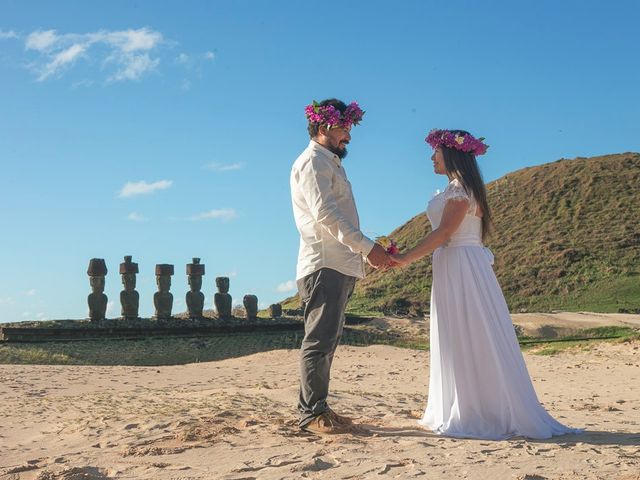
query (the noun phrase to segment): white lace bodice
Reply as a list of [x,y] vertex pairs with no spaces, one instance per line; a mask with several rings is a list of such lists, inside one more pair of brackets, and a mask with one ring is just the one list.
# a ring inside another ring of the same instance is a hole
[[475,215],[477,204],[472,193],[467,193],[459,180],[453,178],[447,186],[444,191],[433,197],[429,202],[427,208],[427,214],[433,230],[439,227],[441,221],[446,202],[450,200],[461,199],[469,200],[469,207],[465,217],[459,227],[449,240],[446,246],[465,245],[482,245],[482,218]]

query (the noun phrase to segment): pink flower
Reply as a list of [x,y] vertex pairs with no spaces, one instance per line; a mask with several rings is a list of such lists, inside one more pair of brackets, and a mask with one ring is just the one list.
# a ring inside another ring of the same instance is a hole
[[396,254],[400,252],[395,241],[385,236],[381,236],[376,238],[376,242],[380,244],[385,250],[389,254]]
[[470,134],[461,134],[454,131],[436,129],[432,129],[424,140],[435,149],[439,147],[443,146],[465,152],[471,153],[477,156],[485,154],[489,146],[482,142],[485,138],[481,137],[477,139]]
[[343,114],[332,105],[321,106],[315,101],[305,107],[305,114],[309,122],[325,125],[329,127],[340,126],[347,128],[353,125],[358,125],[362,118],[365,112],[361,110],[356,101],[349,104]]

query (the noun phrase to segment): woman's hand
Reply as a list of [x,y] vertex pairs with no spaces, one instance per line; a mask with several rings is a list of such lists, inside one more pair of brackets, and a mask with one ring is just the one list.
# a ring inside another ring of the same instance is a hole
[[396,263],[395,267],[404,267],[410,264],[411,262],[407,259],[405,254],[397,253],[399,254],[394,254],[390,255],[391,259]]

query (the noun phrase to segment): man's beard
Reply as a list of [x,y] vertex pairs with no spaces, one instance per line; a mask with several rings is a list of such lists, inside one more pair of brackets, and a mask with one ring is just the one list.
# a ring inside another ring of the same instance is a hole
[[341,159],[343,159],[347,156],[348,152],[346,148],[346,145],[345,147],[341,149],[338,147],[335,147],[331,146],[327,148]]

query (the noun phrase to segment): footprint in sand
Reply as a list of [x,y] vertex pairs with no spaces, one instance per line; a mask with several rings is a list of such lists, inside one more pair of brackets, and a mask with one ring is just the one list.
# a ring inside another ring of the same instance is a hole
[[338,466],[337,464],[329,462],[321,457],[315,457],[312,461],[304,463],[291,469],[296,472],[300,471],[303,472],[314,472],[327,470]]
[[[5,475],[12,475],[12,477],[8,477],[13,479],[13,474],[16,474],[33,470],[36,470],[42,467],[37,465],[38,461],[28,461],[27,463],[17,466],[11,467],[5,470],[0,470],[0,478],[4,478]],[[19,477],[14,477],[17,478]]]
[[74,468],[68,468],[58,472],[46,471],[40,473],[36,478],[36,480],[108,480],[111,478],[102,470],[96,467],[76,467]]
[[[267,459],[265,463],[251,462],[245,462],[243,467],[236,468],[232,472],[239,473],[255,472],[269,468],[277,468],[289,465],[300,463],[299,456],[295,455],[293,457],[289,455],[277,455]],[[258,463],[257,466],[253,464]]]

